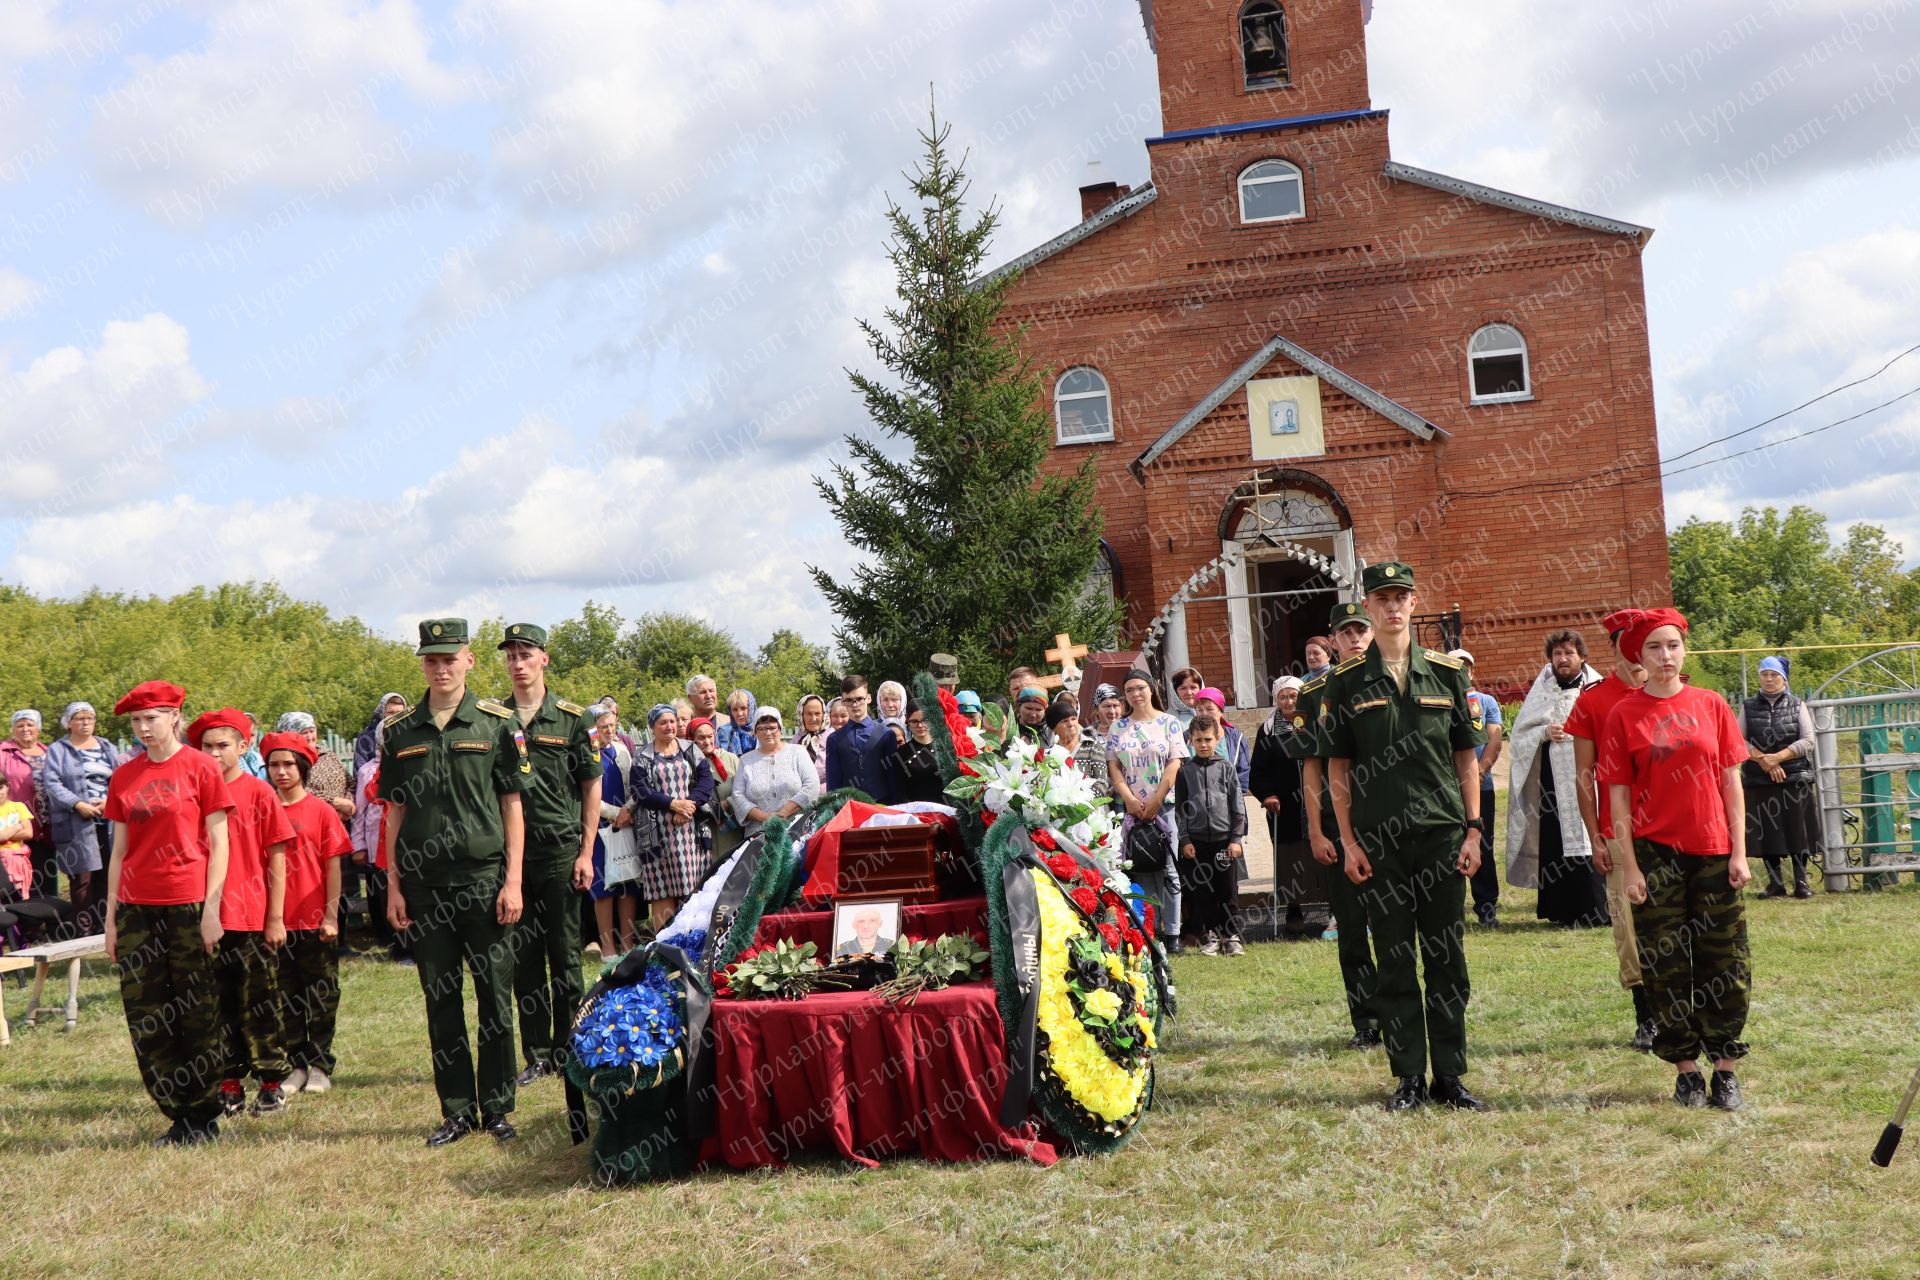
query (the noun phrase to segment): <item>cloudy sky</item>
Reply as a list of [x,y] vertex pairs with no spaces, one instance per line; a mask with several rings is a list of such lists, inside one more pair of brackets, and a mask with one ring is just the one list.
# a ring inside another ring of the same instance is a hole
[[[1153,62],[1134,0],[703,0],[131,0],[0,0],[0,439],[12,472],[0,577],[43,593],[179,590],[196,583],[267,577],[399,635],[428,613],[564,617],[590,595],[632,613],[670,607],[707,614],[753,645],[780,626],[826,640],[832,623],[801,564],[845,567],[849,555],[808,484],[862,420],[842,370],[869,363],[853,321],[879,315],[892,281],[880,250],[885,194],[901,194],[931,87],[969,159],[976,195],[1002,204],[1001,260],[1072,225],[1089,161],[1125,183],[1146,179],[1144,138],[1160,131]],[[1643,0],[1579,7],[1506,0],[1376,0],[1370,32],[1374,105],[1389,108],[1398,160],[1657,227],[1645,260],[1663,450],[1670,458],[1869,373],[1920,340],[1920,0]],[[1818,436],[1668,480],[1670,521],[1795,500],[1890,527],[1920,559],[1920,394]],[[1920,351],[1859,386],[1673,467],[1809,430],[1920,387]]]

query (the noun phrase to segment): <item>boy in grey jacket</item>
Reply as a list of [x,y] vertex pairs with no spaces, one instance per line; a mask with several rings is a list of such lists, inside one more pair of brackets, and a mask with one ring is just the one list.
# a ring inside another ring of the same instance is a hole
[[1197,932],[1203,935],[1202,955],[1243,955],[1237,907],[1237,887],[1247,821],[1239,777],[1233,763],[1217,753],[1221,736],[1217,724],[1197,719],[1189,730],[1193,757],[1183,762],[1175,781],[1177,824],[1181,839],[1182,875]]

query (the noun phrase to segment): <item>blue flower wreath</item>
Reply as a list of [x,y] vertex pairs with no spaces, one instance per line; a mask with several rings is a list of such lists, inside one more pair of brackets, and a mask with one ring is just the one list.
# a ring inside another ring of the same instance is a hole
[[578,1061],[587,1068],[615,1067],[649,1070],[678,1065],[678,1053],[684,1042],[684,1028],[679,1011],[679,994],[668,972],[658,964],[649,966],[641,983],[604,992],[582,1015],[575,1028],[573,1050]]

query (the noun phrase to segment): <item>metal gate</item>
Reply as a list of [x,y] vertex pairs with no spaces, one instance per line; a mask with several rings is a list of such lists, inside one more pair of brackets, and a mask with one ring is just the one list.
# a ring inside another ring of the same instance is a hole
[[1920,643],[1887,648],[1855,662],[1826,681],[1807,700],[1816,735],[1816,772],[1824,845],[1824,869],[1829,892],[1851,889],[1850,877],[1864,875],[1870,888],[1891,882],[1897,872],[1920,872],[1920,842],[1915,827],[1920,818]]

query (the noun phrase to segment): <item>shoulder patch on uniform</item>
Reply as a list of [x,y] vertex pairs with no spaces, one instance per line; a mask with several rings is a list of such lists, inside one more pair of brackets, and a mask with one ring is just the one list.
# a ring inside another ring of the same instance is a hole
[[1327,675],[1323,675],[1304,685],[1301,692],[1304,693],[1317,691],[1325,685],[1327,680]]
[[501,702],[485,698],[476,699],[475,706],[482,711],[503,718],[510,718],[513,714],[512,710]]
[[1337,674],[1348,670],[1364,662],[1364,653],[1347,659],[1333,667],[1331,674]]
[[409,708],[385,718],[382,722],[382,727],[390,729],[413,714],[414,708]]
[[1463,669],[1463,663],[1444,652],[1428,649],[1423,649],[1423,657],[1432,664],[1455,670]]
[[570,714],[577,715],[583,715],[585,710],[584,706],[562,699],[555,698],[555,703],[558,708]]

